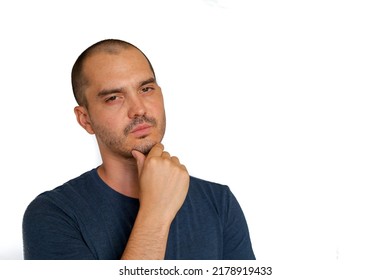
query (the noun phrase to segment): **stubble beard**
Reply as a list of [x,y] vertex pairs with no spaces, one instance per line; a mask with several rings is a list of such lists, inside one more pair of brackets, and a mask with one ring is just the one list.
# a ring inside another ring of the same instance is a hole
[[[130,124],[124,128],[123,133],[119,135],[117,135],[112,131],[102,126],[93,123],[93,128],[95,132],[98,142],[104,144],[110,151],[123,157],[129,159],[133,159],[132,152],[134,149],[146,155],[149,153],[153,146],[161,141],[165,132],[165,115],[162,120],[160,128],[157,121],[155,118],[146,116],[141,116],[132,120]],[[160,134],[160,139],[151,139],[147,136],[137,138],[137,142],[141,143],[130,145],[132,144],[127,143],[129,135],[134,127],[143,123],[148,123],[153,127],[158,129]]]

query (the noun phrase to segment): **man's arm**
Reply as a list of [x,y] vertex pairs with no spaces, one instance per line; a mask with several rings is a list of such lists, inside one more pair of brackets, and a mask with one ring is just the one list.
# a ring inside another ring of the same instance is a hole
[[247,223],[243,212],[237,200],[229,188],[227,194],[225,213],[224,236],[224,254],[223,259],[246,260],[254,260],[255,256],[252,247],[251,240]]
[[60,259],[64,260],[68,259],[87,260],[96,259],[97,257],[86,244],[78,225],[72,217],[60,207],[55,202],[52,197],[46,194],[42,194],[33,200],[26,209],[23,219],[23,239],[24,259],[29,260],[56,260]]
[[162,144],[156,144],[146,157],[141,153],[134,150],[132,153],[137,162],[140,186],[140,191],[139,195],[140,207],[136,220],[127,244],[121,259],[164,259],[170,226],[177,213],[181,207],[187,194],[189,185],[189,175],[184,165],[180,164],[179,160],[175,157],[171,157],[169,153],[165,152]]

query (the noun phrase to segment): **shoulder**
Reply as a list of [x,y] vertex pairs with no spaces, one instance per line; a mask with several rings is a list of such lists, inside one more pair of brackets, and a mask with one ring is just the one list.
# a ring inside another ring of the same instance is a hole
[[206,180],[191,176],[190,179],[190,183],[189,194],[193,195],[194,194],[210,197],[214,198],[215,199],[221,198],[225,198],[231,194],[230,188],[226,185]]
[[205,204],[212,206],[213,208],[217,208],[220,213],[227,210],[223,210],[229,205],[233,195],[229,187],[225,185],[218,183],[201,179],[196,177],[190,176],[190,185],[188,193],[187,200],[188,200],[195,204],[201,205],[205,208]]
[[202,179],[192,176],[190,176],[190,187],[212,192],[222,192],[230,190],[228,189],[230,188],[226,185]]
[[95,210],[92,206],[100,204],[98,198],[103,197],[90,190],[95,187],[93,171],[91,170],[49,191],[43,192],[33,199],[24,212],[22,225],[23,229],[23,237],[26,244],[33,244],[39,236],[44,236],[44,239],[49,239],[51,233],[61,234],[72,236],[79,231],[80,225],[88,222],[94,215]]
[[90,195],[90,189],[93,184],[93,174],[95,169],[87,172],[51,190],[43,192],[36,197],[32,201],[28,206],[26,210],[26,214],[34,212],[43,212],[48,213],[47,210],[56,211],[67,211],[77,204],[77,202],[84,201],[87,196]]
[[61,195],[64,196],[70,196],[78,194],[89,190],[90,187],[95,184],[96,177],[97,175],[96,169],[92,169],[92,170],[86,172],[77,177],[72,179],[57,187],[50,191],[45,192],[44,194],[51,196]]

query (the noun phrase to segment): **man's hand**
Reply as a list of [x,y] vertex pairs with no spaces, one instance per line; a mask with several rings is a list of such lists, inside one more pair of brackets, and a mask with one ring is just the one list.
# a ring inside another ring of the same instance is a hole
[[163,144],[156,144],[150,151],[147,156],[134,149],[132,153],[137,162],[140,187],[139,197],[140,203],[140,211],[144,211],[150,215],[158,217],[160,220],[171,222],[181,207],[187,194],[189,185],[189,175],[185,166],[181,164],[177,157],[171,157],[169,153],[165,151]]
[[187,194],[189,185],[189,175],[185,167],[179,162],[178,158],[169,156],[169,153],[165,152],[162,144],[156,144],[146,156],[138,151],[133,150],[132,153],[137,162],[140,189],[139,194],[140,208],[128,242],[121,258],[124,259],[163,259],[165,255],[170,226],[177,213],[181,207]]

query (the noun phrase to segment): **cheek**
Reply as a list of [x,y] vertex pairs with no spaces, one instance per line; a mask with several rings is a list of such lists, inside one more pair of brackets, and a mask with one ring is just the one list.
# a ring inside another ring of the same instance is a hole
[[161,128],[165,129],[166,123],[166,116],[165,111],[163,107],[159,108],[158,108],[155,113],[155,117],[157,118],[159,125]]
[[157,103],[155,107],[156,108],[156,112],[158,113],[160,117],[165,119],[165,109],[163,100],[162,96],[161,96]]
[[102,110],[97,110],[94,115],[95,117],[96,123],[102,126],[108,127],[108,128],[112,127],[113,128],[118,125],[118,124],[120,120],[119,116],[121,116],[121,113],[117,111],[100,109]]
[[91,123],[92,127],[95,131],[95,133],[114,134],[119,129],[118,124],[119,123],[115,118],[107,116],[99,116],[99,117],[91,119]]

